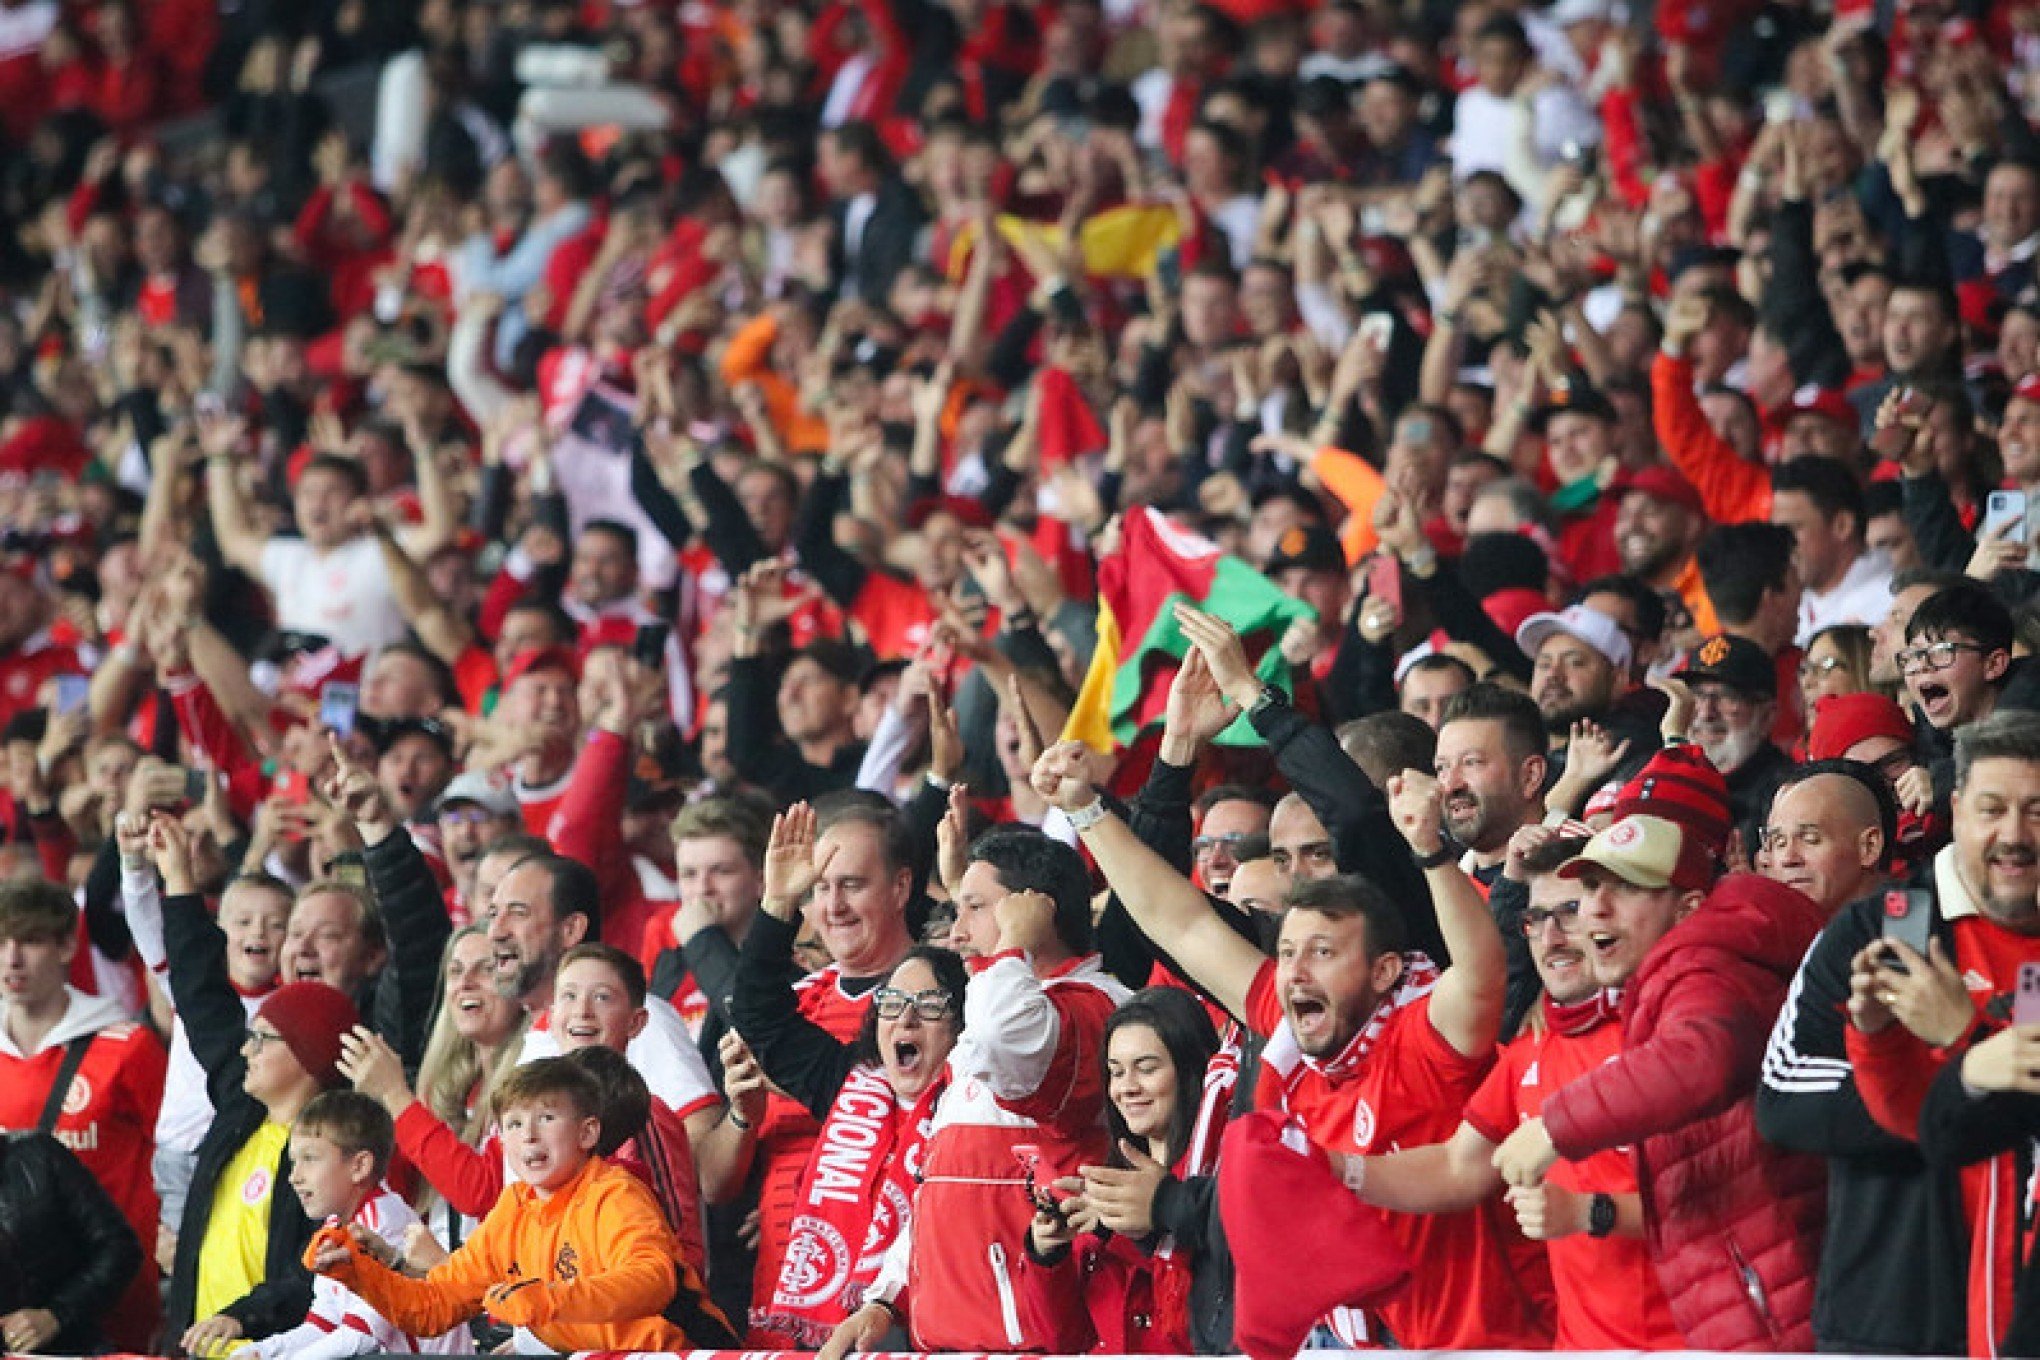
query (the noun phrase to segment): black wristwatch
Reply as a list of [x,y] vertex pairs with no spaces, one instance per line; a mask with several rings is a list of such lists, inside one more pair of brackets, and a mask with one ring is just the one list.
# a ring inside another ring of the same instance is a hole
[[1605,1193],[1596,1193],[1590,1198],[1587,1233],[1591,1238],[1607,1238],[1614,1232],[1617,1222],[1617,1206],[1613,1197]]
[[1257,717],[1273,707],[1286,706],[1289,702],[1288,696],[1280,689],[1273,685],[1263,685],[1257,697],[1247,710],[1249,718]]
[[1419,855],[1412,852],[1412,857],[1417,866],[1424,871],[1429,871],[1443,866],[1453,861],[1457,854],[1456,848],[1450,841],[1443,841],[1437,850],[1427,855]]

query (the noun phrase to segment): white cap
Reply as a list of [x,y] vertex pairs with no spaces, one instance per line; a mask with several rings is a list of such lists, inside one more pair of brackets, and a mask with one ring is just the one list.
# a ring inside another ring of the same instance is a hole
[[443,810],[456,803],[471,803],[498,817],[515,817],[520,815],[520,806],[515,796],[509,789],[498,784],[482,772],[470,770],[462,773],[452,780],[439,797],[436,809]]
[[1634,656],[1630,642],[1614,620],[1603,614],[1581,605],[1573,605],[1562,611],[1538,613],[1527,618],[1518,627],[1515,640],[1524,654],[1533,660],[1549,638],[1557,634],[1564,634],[1585,643],[1603,655],[1618,671],[1627,670]]
[[1558,27],[1566,27],[1574,24],[1598,20],[1607,21],[1612,20],[1614,7],[1611,0],[1558,0],[1547,13],[1548,21]]

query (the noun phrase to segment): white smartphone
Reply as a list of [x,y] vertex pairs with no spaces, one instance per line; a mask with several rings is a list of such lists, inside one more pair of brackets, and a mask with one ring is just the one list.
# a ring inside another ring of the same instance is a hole
[[2040,1024],[2040,963],[2028,962],[2020,966],[2013,1003],[2012,1024],[2020,1026]]
[[2026,542],[2029,538],[2027,519],[2027,493],[2022,490],[2000,490],[1987,493],[1985,515],[1979,532],[1982,536],[1989,537],[1996,533],[2008,542]]
[[1364,314],[1359,323],[1359,331],[1365,343],[1378,352],[1385,352],[1392,338],[1395,322],[1392,314],[1383,310]]

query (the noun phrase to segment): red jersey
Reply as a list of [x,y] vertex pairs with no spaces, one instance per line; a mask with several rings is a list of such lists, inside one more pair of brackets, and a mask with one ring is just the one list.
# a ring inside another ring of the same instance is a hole
[[[1277,1075],[1280,1106],[1302,1122],[1313,1142],[1331,1151],[1367,1155],[1444,1142],[1456,1131],[1463,1111],[1491,1064],[1490,1058],[1469,1059],[1455,1050],[1429,1021],[1429,990],[1405,985],[1384,1023],[1367,1026],[1338,1058],[1326,1064],[1298,1054],[1276,990],[1276,963],[1263,963],[1247,998],[1247,1021],[1255,1032],[1271,1038],[1263,1057],[1264,1077]],[[1379,1319],[1400,1347],[1425,1350],[1548,1349],[1552,1338],[1549,1274],[1538,1266],[1543,1252],[1511,1254],[1510,1244],[1523,1242],[1505,1205],[1495,1200],[1462,1213],[1438,1215],[1387,1214],[1388,1224],[1416,1268],[1409,1291],[1379,1311]],[[1346,1331],[1351,1319],[1334,1315],[1335,1330]]]
[[[759,1196],[759,1242],[752,1298],[769,1301],[777,1287],[794,1219],[798,1215],[801,1186],[820,1126],[803,1106],[778,1092],[771,1093],[757,1135],[756,1162],[763,1168]],[[840,968],[833,964],[795,983],[799,1015],[845,1043],[853,1041],[862,1027],[872,992],[854,996],[842,988]],[[754,1330],[748,1341],[755,1346],[789,1348],[789,1340],[776,1334]]]
[[[1641,1238],[1573,1236],[1545,1243],[1556,1291],[1557,1350],[1648,1350],[1684,1348],[1684,1338],[1673,1320],[1645,1243]],[[1547,1096],[1621,1054],[1623,1034],[1612,1005],[1589,1028],[1560,1032],[1546,1002],[1546,1026],[1541,1033],[1525,1033],[1501,1051],[1496,1064],[1465,1109],[1463,1120],[1488,1141],[1499,1145],[1523,1122],[1539,1116]],[[1550,1182],[1575,1193],[1636,1194],[1639,1188],[1631,1151],[1611,1148],[1577,1162],[1561,1160],[1549,1171]]]
[[20,713],[38,707],[40,702],[38,695],[43,684],[59,674],[81,675],[87,673],[71,646],[55,642],[46,630],[36,634],[12,651],[0,656],[0,727]]
[[109,1336],[125,1347],[145,1346],[156,1315],[157,1274],[153,1263],[159,1206],[153,1179],[154,1130],[164,1090],[168,1052],[152,1031],[128,1021],[124,1009],[110,1000],[89,996],[72,988],[66,1012],[32,1055],[18,1051],[6,1034],[4,1005],[0,1005],[0,1131],[36,1129],[71,1039],[89,1035],[92,1041],[71,1081],[53,1133],[101,1184],[145,1247],[143,1265],[107,1321]]

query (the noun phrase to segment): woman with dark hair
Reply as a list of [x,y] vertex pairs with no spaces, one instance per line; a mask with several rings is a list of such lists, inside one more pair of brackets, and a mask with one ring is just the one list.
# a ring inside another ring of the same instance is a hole
[[[1152,987],[1136,994],[1110,1016],[1100,1052],[1109,1102],[1105,1112],[1114,1147],[1106,1166],[1057,1183],[1057,1190],[1078,1192],[1059,1203],[1038,1187],[1037,1209],[1016,1283],[1020,1306],[1063,1353],[1191,1353],[1188,1252],[1159,1228],[1156,1204],[1166,1184],[1211,1173],[1220,1128],[1205,1118],[1206,1072],[1220,1046],[1206,1009],[1190,994],[1174,987]],[[1222,1119],[1223,1098],[1208,1107]]]
[[822,1125],[801,1182],[783,1270],[769,1299],[753,1300],[752,1329],[788,1336],[804,1349],[818,1349],[861,1303],[863,1292],[909,1216],[919,1164],[938,1102],[950,1079],[948,1060],[963,1029],[963,1005],[968,976],[957,954],[925,944],[911,949],[875,992],[856,1040],[845,1044],[798,1012],[795,963],[753,946],[765,933],[756,931],[745,942],[732,998],[732,1022],[757,1058],[724,1069],[727,1089],[733,1101],[741,1088],[769,1081],[807,1109]]

